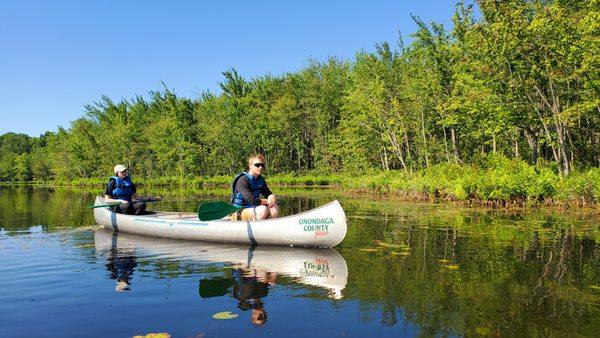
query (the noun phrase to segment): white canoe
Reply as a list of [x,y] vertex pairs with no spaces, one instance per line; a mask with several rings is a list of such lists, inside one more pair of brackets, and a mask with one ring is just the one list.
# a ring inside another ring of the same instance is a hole
[[[126,215],[113,212],[108,208],[94,208],[94,214],[97,224],[107,229],[129,233],[158,237],[219,242],[267,245],[325,247],[333,247],[341,243],[345,236],[347,229],[345,213],[337,200],[320,207],[301,213],[289,216],[257,221],[231,221],[227,218],[211,221],[200,221],[197,215],[192,213],[160,212],[144,215]],[[95,205],[104,204],[104,198],[98,196],[95,201]]]
[[263,274],[268,273],[289,277],[298,283],[319,287],[328,291],[328,297],[335,299],[343,298],[342,290],[346,287],[348,274],[346,262],[338,252],[330,248],[291,248],[272,246],[263,246],[202,242],[194,242],[117,233],[113,233],[102,230],[97,230],[94,235],[95,248],[98,254],[108,255],[109,250],[116,250],[117,255],[152,256],[176,260],[181,260],[194,262],[221,263],[231,264],[233,268],[240,268],[251,269]]

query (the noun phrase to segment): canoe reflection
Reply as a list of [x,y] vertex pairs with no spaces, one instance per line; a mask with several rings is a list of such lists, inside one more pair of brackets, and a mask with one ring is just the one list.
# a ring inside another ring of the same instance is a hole
[[94,234],[96,251],[107,253],[107,268],[111,273],[111,279],[117,279],[117,288],[130,289],[132,276],[136,266],[135,253],[141,252],[171,259],[186,260],[201,262],[230,264],[233,268],[231,282],[217,279],[201,280],[199,287],[200,296],[204,298],[219,295],[225,295],[233,286],[233,295],[240,303],[240,308],[261,309],[262,300],[268,292],[268,286],[275,283],[277,276],[291,277],[294,282],[326,289],[330,298],[339,299],[343,297],[342,290],[346,287],[348,273],[346,263],[343,257],[333,249],[262,246],[253,246],[237,244],[212,243],[158,238],[100,230]]

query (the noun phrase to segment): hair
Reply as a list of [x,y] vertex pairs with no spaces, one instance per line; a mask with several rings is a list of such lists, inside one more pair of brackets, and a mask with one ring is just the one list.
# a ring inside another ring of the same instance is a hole
[[261,311],[263,315],[257,318],[254,318],[253,313],[251,315],[251,321],[254,325],[259,326],[260,326],[264,325],[267,321],[267,314],[261,304],[260,307],[252,311]]
[[253,159],[258,159],[264,163],[265,161],[265,156],[260,153],[252,153],[248,158],[248,163],[251,164]]

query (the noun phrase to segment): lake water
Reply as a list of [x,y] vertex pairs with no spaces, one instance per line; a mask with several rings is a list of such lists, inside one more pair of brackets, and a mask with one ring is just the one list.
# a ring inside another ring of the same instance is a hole
[[[344,242],[334,249],[317,249],[217,244],[169,240],[113,233],[97,229],[91,211],[85,207],[93,203],[94,191],[41,188],[0,188],[0,337],[129,337],[163,332],[175,337],[307,337],[488,336],[600,336],[600,235],[598,211],[572,211],[565,213],[540,210],[534,212],[468,209],[449,204],[417,204],[342,195],[327,189],[279,190],[285,200],[284,215],[310,208],[338,198],[348,217],[348,234]],[[226,190],[162,192],[163,201],[149,205],[154,210],[194,211],[200,201],[226,200]],[[212,315],[229,311],[233,319],[218,320]]]

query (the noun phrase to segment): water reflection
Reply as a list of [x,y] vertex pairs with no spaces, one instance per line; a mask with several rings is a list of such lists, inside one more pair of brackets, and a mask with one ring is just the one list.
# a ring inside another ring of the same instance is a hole
[[250,268],[238,268],[233,271],[232,275],[234,283],[233,292],[233,297],[239,301],[237,307],[244,311],[251,310],[251,322],[256,325],[263,325],[267,319],[267,314],[264,308],[263,300],[268,294],[270,285],[274,285],[275,281],[275,274],[262,269]]
[[230,277],[221,277],[201,279],[199,283],[199,294],[201,298],[211,298],[216,297],[229,296],[237,300],[237,308],[243,311],[251,311],[251,322],[256,325],[263,325],[267,321],[267,316],[264,299],[268,296],[270,288],[276,285],[277,274],[258,267],[244,267],[232,267]]
[[[98,254],[107,253],[107,268],[110,272],[110,278],[116,280],[118,291],[131,289],[131,277],[137,265],[135,255],[141,251],[145,255],[150,255],[171,260],[179,260],[206,263],[219,263],[231,268],[231,276],[232,296],[239,300],[241,309],[262,309],[261,299],[267,296],[269,286],[273,286],[278,276],[286,276],[295,282],[327,290],[328,298],[341,299],[347,282],[348,272],[345,259],[333,249],[298,248],[195,242],[157,238],[99,230],[94,233],[94,245]],[[210,278],[200,282],[199,291],[201,296],[210,297],[227,293],[228,285],[223,278]]]
[[[129,336],[150,332],[139,329],[145,327],[183,337],[206,331],[207,336],[232,336],[241,332],[249,335],[296,336],[309,334],[319,337],[346,336],[598,336],[600,329],[600,231],[597,213],[564,213],[542,210],[524,213],[497,210],[459,209],[452,205],[412,204],[356,198],[342,198],[349,224],[347,238],[336,250],[266,247],[189,242],[88,230],[94,222],[87,205],[92,203],[92,194],[74,191],[18,189],[0,189],[0,260],[0,285],[5,292],[0,295],[0,318],[7,319],[0,331],[1,337],[44,336],[50,331],[56,336],[85,336],[93,326],[96,336]],[[286,215],[331,200],[331,196],[300,191],[287,198]],[[193,210],[204,197],[184,192],[151,207],[162,210]],[[224,323],[213,320],[212,314],[225,310],[237,311],[241,318]],[[105,323],[114,319],[115,311],[125,318],[117,327],[106,328]],[[252,313],[265,324],[259,328],[252,324]],[[38,329],[27,323],[39,322],[47,318]]]
[[380,232],[368,235],[361,246],[353,253],[353,248],[340,248],[346,258],[352,278],[346,289],[347,296],[358,299],[366,305],[361,314],[366,318],[374,318],[373,312],[380,312],[382,325],[393,327],[405,321],[416,323],[423,332],[433,335],[493,335],[526,336],[546,335],[567,336],[571,334],[590,335],[592,331],[598,332],[600,297],[595,288],[600,278],[600,248],[597,241],[589,237],[577,235],[575,227],[568,228],[559,224],[546,228],[532,229],[530,224],[520,224],[508,218],[495,218],[491,224],[485,224],[475,218],[466,220],[462,214],[455,217],[420,219],[421,226],[414,226],[418,221],[403,223],[389,220],[362,218],[352,224],[365,232],[376,229]]
[[118,233],[114,232],[111,237],[111,246],[108,252],[106,268],[110,273],[109,279],[116,280],[115,290],[118,292],[127,291],[131,291],[131,281],[134,270],[137,265],[134,251],[130,248],[127,247],[123,248],[118,247]]

